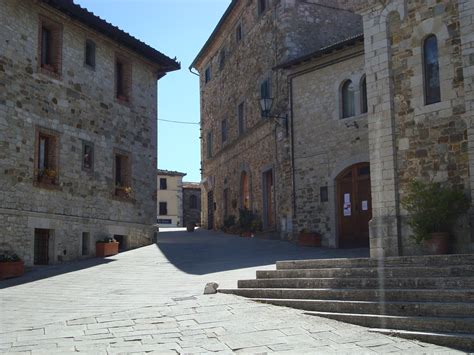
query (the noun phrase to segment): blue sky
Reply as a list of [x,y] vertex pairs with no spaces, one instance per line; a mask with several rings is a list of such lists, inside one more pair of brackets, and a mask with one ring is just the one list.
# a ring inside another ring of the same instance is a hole
[[[230,0],[73,0],[77,3],[155,48],[172,58],[176,56],[182,67],[181,71],[170,73],[159,81],[159,118],[173,120],[198,123],[200,118],[199,107],[199,78],[189,72],[188,68],[230,3]],[[200,158],[199,125],[176,124],[158,121],[158,165],[160,169],[176,170],[187,173],[185,181],[200,181]]]

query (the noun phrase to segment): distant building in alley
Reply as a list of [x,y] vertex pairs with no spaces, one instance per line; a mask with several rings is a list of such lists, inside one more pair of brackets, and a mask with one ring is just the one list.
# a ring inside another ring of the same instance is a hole
[[184,182],[183,185],[183,226],[185,226],[189,223],[194,223],[197,225],[201,225],[201,188],[200,183]]
[[157,173],[157,223],[162,227],[183,227],[183,177],[187,174],[179,172],[159,169]]

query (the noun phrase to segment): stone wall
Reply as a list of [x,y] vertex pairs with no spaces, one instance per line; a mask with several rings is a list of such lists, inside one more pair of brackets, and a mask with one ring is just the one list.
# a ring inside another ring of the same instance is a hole
[[[52,256],[52,262],[69,260],[79,257],[82,232],[90,232],[93,240],[116,234],[127,235],[127,247],[136,247],[150,243],[152,235],[151,226],[156,220],[156,187],[154,183],[156,176],[156,68],[134,54],[61,14],[30,1],[4,0],[0,14],[0,136],[0,214],[2,229],[0,233],[0,244],[14,250],[30,265],[33,259],[34,228],[54,229],[54,243],[57,254]],[[58,135],[59,145],[58,186],[55,190],[35,186],[35,132],[38,127],[53,131]],[[62,69],[60,78],[40,73],[38,62],[39,15],[53,19],[62,25]],[[114,198],[114,148],[130,153],[131,163],[133,198],[127,201]],[[125,105],[114,98],[114,64],[116,53],[128,57],[132,66],[131,103]],[[94,144],[94,168],[92,173],[82,170],[82,148],[83,140]],[[96,44],[96,66],[94,70],[84,66],[85,39],[92,39]]]
[[[238,209],[242,206],[241,187],[241,175],[244,170],[250,178],[250,195],[251,209],[261,216],[264,212],[263,189],[263,172],[273,170],[274,229],[280,232],[281,238],[291,238],[293,217],[293,186],[291,160],[291,144],[283,119],[262,119],[259,105],[260,83],[266,79],[270,79],[271,95],[274,99],[271,115],[284,117],[289,114],[288,89],[286,72],[272,69],[285,61],[307,53],[322,43],[313,39],[325,37],[319,36],[330,9],[302,1],[269,1],[269,9],[260,16],[257,10],[257,1],[239,1],[211,43],[197,59],[195,66],[201,76],[201,95],[202,161],[204,188],[202,200],[203,224],[207,225],[207,192],[212,189],[216,208],[214,212],[215,227],[221,227],[224,219],[224,188],[229,192],[229,214],[238,216]],[[238,106],[242,101],[245,105],[245,133],[239,135],[237,114]],[[226,142],[221,141],[221,122],[227,119],[228,135]],[[207,135],[212,133],[212,158],[207,158]],[[243,29],[242,41],[236,41],[235,30],[239,24]],[[208,67],[211,71],[211,82],[205,83],[205,72]],[[221,54],[225,50],[226,62],[221,66]],[[345,13],[346,17],[355,18],[355,14]],[[347,33],[340,31],[341,40]],[[332,17],[335,12],[341,12],[332,8]]]
[[[471,191],[471,177],[469,173],[468,130],[473,118],[465,112],[470,99],[466,101],[463,62],[461,43],[461,31],[458,1],[449,1],[441,3],[429,2],[407,2],[400,0],[392,0],[386,6],[378,5],[366,10],[364,16],[365,49],[369,107],[369,136],[371,151],[372,183],[372,195],[374,210],[374,217],[371,223],[371,252],[373,256],[405,254],[416,254],[421,251],[413,243],[404,218],[405,212],[399,207],[410,181],[415,178],[443,182]],[[423,87],[422,42],[430,34],[436,35],[438,40],[441,89],[441,102],[425,106]],[[462,223],[457,227],[455,252],[463,252],[469,249],[470,239],[467,225]]]
[[[356,116],[342,119],[340,111],[341,103],[341,87],[345,80],[351,79],[356,89],[356,103],[361,99],[358,87],[364,74],[363,46],[356,46],[293,68],[290,73],[293,110],[293,126],[296,218],[294,229],[295,233],[305,229],[318,232],[322,237],[322,246],[338,247],[337,229],[336,192],[335,179],[345,169],[354,164],[369,161],[367,114],[361,112],[360,105],[356,105]],[[321,201],[320,187],[328,187],[328,201]]]

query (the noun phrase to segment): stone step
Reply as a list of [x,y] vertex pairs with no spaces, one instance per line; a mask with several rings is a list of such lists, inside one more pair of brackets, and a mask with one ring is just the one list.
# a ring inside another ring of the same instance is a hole
[[442,330],[445,332],[474,334],[474,318],[444,317],[415,317],[366,314],[340,313],[326,312],[306,312],[306,314],[322,317],[344,322],[371,328],[386,328],[411,331],[436,332]]
[[237,289],[218,289],[222,293],[233,294],[249,298],[297,299],[325,299],[344,300],[367,301],[396,301],[419,302],[474,302],[474,289],[458,290],[405,289],[389,289],[385,290],[373,289],[318,289],[270,288],[241,288]]
[[411,278],[276,278],[262,279],[238,280],[238,288],[287,288],[310,289],[328,288],[375,289],[398,289],[402,288],[407,289],[474,289],[474,277],[424,278],[413,277]]
[[425,332],[409,331],[390,329],[379,329],[375,328],[373,329],[369,329],[369,331],[376,333],[404,338],[407,339],[413,339],[425,342],[439,345],[474,353],[474,335],[471,333],[462,334],[458,333],[432,332]]
[[392,266],[406,267],[423,266],[470,265],[474,265],[474,254],[457,254],[455,255],[439,255],[417,256],[391,257],[387,257],[382,259],[368,258],[319,259],[313,260],[301,260],[277,261],[276,266],[278,270],[291,269],[309,269],[330,268],[379,267],[383,266],[387,267]]
[[273,278],[332,278],[336,277],[343,278],[349,277],[356,278],[362,277],[367,278],[381,277],[402,278],[411,277],[415,275],[418,277],[474,277],[474,264],[470,265],[461,265],[441,267],[431,267],[415,266],[410,268],[402,267],[388,267],[378,268],[374,267],[344,268],[301,269],[264,270],[256,272],[256,277],[260,279]]
[[446,302],[379,302],[361,301],[327,300],[280,299],[266,298],[252,298],[254,301],[309,311],[318,311],[342,313],[369,314],[405,316],[455,317],[474,317],[474,303]]

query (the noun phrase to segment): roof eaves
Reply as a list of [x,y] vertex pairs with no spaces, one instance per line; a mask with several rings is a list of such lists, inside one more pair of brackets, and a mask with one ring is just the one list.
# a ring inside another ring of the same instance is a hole
[[106,36],[116,42],[120,43],[154,63],[159,65],[162,73],[178,70],[182,67],[179,62],[177,62],[176,58],[172,59],[155,49],[126,32],[115,26],[79,5],[75,4],[72,0],[41,0],[41,2],[55,9],[60,11],[71,18],[76,20],[96,31]]
[[364,38],[363,33],[349,37],[343,40],[321,48],[313,52],[297,58],[291,60],[281,64],[273,68],[274,70],[283,69],[287,69],[293,66],[301,64],[317,58],[330,53],[337,50],[356,45],[358,43],[363,42]]

